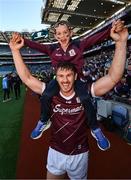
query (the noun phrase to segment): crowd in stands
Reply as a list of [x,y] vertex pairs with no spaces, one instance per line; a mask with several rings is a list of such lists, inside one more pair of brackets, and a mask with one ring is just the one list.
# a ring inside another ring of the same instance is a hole
[[15,69],[14,65],[1,65],[0,68],[0,74],[1,78],[2,76],[10,73],[15,71]]
[[[26,55],[35,54],[43,54],[41,53],[36,50],[32,50],[32,49],[28,47],[25,47],[21,49],[21,53]],[[0,55],[11,55],[11,51],[8,45],[0,45]]]
[[[109,68],[111,64],[112,59],[114,51],[115,50],[109,49],[107,50],[103,50],[99,51],[99,53],[91,56],[86,57],[85,64],[83,72],[85,74],[86,82],[87,80],[90,84],[91,83],[95,81],[104,75],[107,74]],[[103,97],[105,99],[111,99],[116,97],[120,97],[122,101],[122,98],[126,99],[127,101],[124,102],[131,104],[131,56],[129,47],[128,46],[127,57],[127,63],[125,68],[125,72],[122,79],[121,80],[112,90]]]

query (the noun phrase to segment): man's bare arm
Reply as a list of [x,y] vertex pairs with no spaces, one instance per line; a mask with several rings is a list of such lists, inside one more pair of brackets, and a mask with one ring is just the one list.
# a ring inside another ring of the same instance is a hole
[[[101,78],[94,83],[94,92],[95,96],[101,96],[103,95],[112,89],[117,83],[121,78],[124,72],[126,59],[126,50],[127,46],[128,32],[127,28],[122,25],[119,22],[119,26],[116,22],[116,24],[114,24],[111,30],[111,37],[114,39],[115,43],[115,51],[112,64],[107,75]],[[116,32],[117,31],[119,32]]]
[[24,62],[19,50],[22,46],[23,48],[24,42],[22,38],[20,43],[15,42],[17,41],[16,38],[15,33],[13,37],[10,41],[9,45],[11,49],[13,57],[13,58],[17,72],[18,72],[18,74],[23,82],[24,83],[31,89],[35,92],[41,95],[42,93],[42,91],[43,83],[36,78],[32,76],[32,75],[27,67]]

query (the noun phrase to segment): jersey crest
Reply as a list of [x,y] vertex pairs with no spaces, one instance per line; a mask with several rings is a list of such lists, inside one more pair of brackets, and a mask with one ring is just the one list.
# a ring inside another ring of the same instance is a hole
[[76,54],[75,50],[73,49],[72,48],[69,52],[70,57],[71,56],[75,56]]

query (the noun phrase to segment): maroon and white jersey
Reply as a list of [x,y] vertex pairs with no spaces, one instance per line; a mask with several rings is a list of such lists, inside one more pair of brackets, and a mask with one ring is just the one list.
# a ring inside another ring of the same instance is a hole
[[66,98],[59,94],[58,96],[54,96],[52,102],[52,115],[51,122],[52,120],[51,129],[51,142],[50,146],[54,149],[62,153],[67,154],[71,154],[73,155],[81,153],[88,151],[88,145],[87,130],[87,126],[86,122],[84,109],[78,97],[74,93],[70,98],[69,96],[67,100]]

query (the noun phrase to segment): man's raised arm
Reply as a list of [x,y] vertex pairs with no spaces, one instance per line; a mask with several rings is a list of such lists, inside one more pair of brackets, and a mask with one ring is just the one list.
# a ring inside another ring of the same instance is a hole
[[24,44],[24,41],[21,37],[21,40],[18,44],[17,39],[17,32],[16,34],[14,33],[11,40],[10,41],[9,45],[11,49],[13,57],[13,58],[17,72],[18,72],[18,74],[23,82],[24,83],[31,89],[35,92],[39,94],[42,94],[42,91],[43,83],[36,78],[32,76],[29,70],[25,64],[19,50],[21,49],[19,48],[22,48]]
[[101,78],[97,80],[94,84],[94,92],[95,96],[101,96],[103,95],[112,89],[117,83],[121,78],[124,72],[126,59],[126,50],[127,46],[128,32],[127,28],[124,26],[123,22],[119,20],[119,21],[113,23],[111,31],[111,36],[112,38],[115,42],[115,51],[112,64],[109,70],[108,74]]

